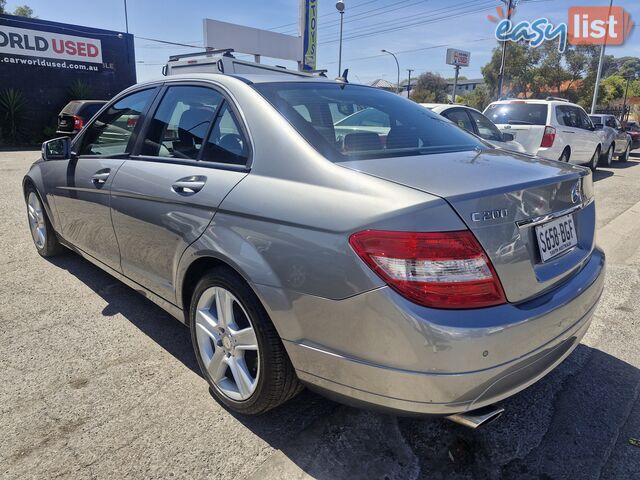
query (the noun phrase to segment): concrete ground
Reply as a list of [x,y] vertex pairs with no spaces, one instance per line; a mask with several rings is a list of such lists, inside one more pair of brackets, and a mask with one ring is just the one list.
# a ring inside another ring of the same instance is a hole
[[502,403],[506,415],[486,428],[474,432],[441,419],[397,418],[341,406],[308,392],[261,418],[236,417],[215,402],[198,372],[187,329],[134,291],[72,253],[48,262],[37,255],[28,231],[20,181],[38,152],[0,152],[0,477],[5,478],[143,478],[360,479],[470,479],[474,478],[565,479],[640,479],[640,449],[628,442],[640,435],[640,153],[632,161],[599,171],[595,176],[598,211],[598,240],[609,256],[606,290],[584,343],[556,370],[522,393]]

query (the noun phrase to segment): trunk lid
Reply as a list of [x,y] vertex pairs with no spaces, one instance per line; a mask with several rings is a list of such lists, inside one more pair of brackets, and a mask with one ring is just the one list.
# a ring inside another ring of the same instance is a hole
[[[588,256],[593,248],[595,227],[595,205],[576,198],[574,191],[578,184],[580,194],[584,188],[590,189],[590,182],[583,182],[582,178],[589,175],[589,171],[581,167],[497,150],[487,150],[404,157],[360,160],[341,162],[342,166],[439,196],[449,203],[480,242],[493,264],[509,302],[516,303],[532,298],[561,281],[577,269]],[[578,245],[546,262],[542,262],[535,233],[535,225],[567,211],[571,212],[577,233]],[[429,224],[416,226],[420,231],[429,231]],[[591,192],[586,192],[581,198],[591,198]]]

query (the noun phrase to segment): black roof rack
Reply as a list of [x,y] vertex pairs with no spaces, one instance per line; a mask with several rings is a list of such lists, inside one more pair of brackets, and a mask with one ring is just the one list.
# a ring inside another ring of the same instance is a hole
[[173,55],[169,57],[169,61],[174,61],[186,58],[202,56],[209,56],[213,55],[222,54],[225,56],[233,57],[232,53],[235,49],[229,48],[227,49],[208,49],[202,52],[199,52],[183,54]]

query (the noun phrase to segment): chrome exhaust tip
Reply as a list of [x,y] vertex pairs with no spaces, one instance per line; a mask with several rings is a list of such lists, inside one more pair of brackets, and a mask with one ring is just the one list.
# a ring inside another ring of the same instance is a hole
[[504,408],[493,405],[489,405],[481,408],[463,413],[451,415],[446,417],[449,420],[472,429],[476,429],[480,427],[488,424],[499,418],[504,412]]

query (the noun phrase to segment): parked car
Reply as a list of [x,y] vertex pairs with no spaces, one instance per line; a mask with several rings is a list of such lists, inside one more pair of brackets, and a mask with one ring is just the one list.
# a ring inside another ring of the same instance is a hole
[[61,135],[74,136],[81,130],[85,123],[95,115],[108,101],[103,100],[75,100],[68,103],[59,114],[56,133]]
[[[43,157],[32,165],[23,182],[28,217],[35,248],[45,258],[69,248],[130,286],[191,327],[191,338],[198,363],[216,398],[234,412],[260,414],[295,396],[305,384],[340,401],[402,413],[445,415],[465,423],[471,418],[491,419],[501,412],[495,403],[522,390],[550,372],[572,352],[586,332],[603,289],[605,256],[595,244],[595,204],[591,171],[583,168],[496,149],[431,111],[390,92],[337,80],[260,75],[192,74],[139,84],[119,94],[71,140],[65,137],[43,143]],[[366,129],[354,129],[338,140],[334,126],[352,105],[375,109],[390,119],[386,138]]]
[[631,150],[635,149],[640,148],[640,127],[637,122],[631,121],[627,121],[625,124],[625,130],[630,136],[632,141],[631,146]]
[[603,153],[600,160],[600,164],[607,167],[611,165],[613,157],[616,156],[618,160],[624,162],[628,161],[631,148],[631,136],[627,134],[618,120],[614,115],[604,114],[594,115],[589,116],[593,123],[600,138]]
[[522,144],[527,153],[545,158],[589,166],[592,170],[596,169],[601,155],[603,151],[600,138],[586,112],[578,105],[549,96],[546,100],[503,100],[491,103],[483,112],[502,132],[511,133],[516,141]]
[[503,133],[485,116],[477,110],[467,106],[452,104],[444,104],[422,103],[421,105],[447,118],[460,127],[471,133],[480,137],[496,147],[514,151],[521,153],[525,153],[524,147],[516,141],[511,133]]

